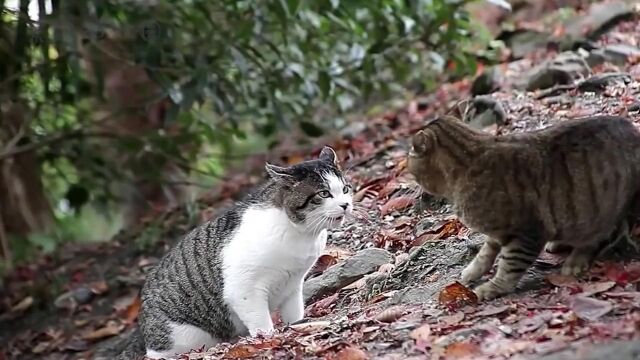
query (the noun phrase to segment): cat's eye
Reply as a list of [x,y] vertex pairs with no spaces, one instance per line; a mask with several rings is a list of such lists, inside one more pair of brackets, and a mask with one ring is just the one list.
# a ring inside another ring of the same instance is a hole
[[326,190],[323,190],[319,192],[318,191],[317,195],[323,198],[329,198],[331,196],[330,192]]
[[343,188],[343,193],[346,194],[351,190],[351,186],[349,185],[345,185]]

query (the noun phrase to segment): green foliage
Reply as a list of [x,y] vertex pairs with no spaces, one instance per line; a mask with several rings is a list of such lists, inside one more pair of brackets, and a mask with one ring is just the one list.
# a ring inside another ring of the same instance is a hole
[[[145,2],[116,0],[87,1],[59,0],[53,2],[53,12],[33,23],[26,22],[26,42],[18,44],[26,56],[9,58],[22,63],[19,79],[19,96],[27,101],[32,111],[28,143],[36,144],[46,186],[59,219],[77,213],[87,203],[104,204],[113,199],[113,181],[131,181],[134,173],[145,173],[149,181],[161,181],[160,170],[169,160],[201,175],[219,175],[239,144],[263,137],[271,144],[281,132],[299,129],[308,136],[315,137],[334,127],[339,116],[401,93],[408,88],[423,89],[433,86],[438,76],[448,69],[456,76],[475,72],[477,53],[485,50],[489,38],[476,36],[472,22],[463,8],[465,0],[226,0],[156,1],[152,7]],[[131,65],[142,65],[171,101],[163,122],[180,130],[170,134],[160,129],[139,137],[109,136],[91,131],[97,117],[93,110],[104,100],[104,74],[98,61],[105,56],[105,37],[118,38],[131,57]],[[20,27],[19,14],[5,11],[3,28],[16,32]],[[88,63],[93,63],[98,72],[93,77],[85,70]],[[128,155],[124,162],[114,162],[119,153]],[[6,83],[1,83],[0,94],[9,92]],[[48,247],[40,238],[39,246]]]

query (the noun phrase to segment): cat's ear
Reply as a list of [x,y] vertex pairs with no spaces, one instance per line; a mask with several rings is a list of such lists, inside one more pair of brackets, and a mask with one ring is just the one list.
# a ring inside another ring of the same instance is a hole
[[412,136],[412,141],[413,151],[417,154],[424,154],[433,149],[435,139],[432,131],[426,130],[421,130]]
[[319,159],[330,162],[336,166],[340,165],[339,164],[337,155],[334,150],[330,147],[328,146],[324,146],[319,156]]
[[265,169],[271,178],[275,181],[281,183],[292,183],[294,180],[294,178],[290,168],[277,166],[272,164],[266,163],[265,165]]

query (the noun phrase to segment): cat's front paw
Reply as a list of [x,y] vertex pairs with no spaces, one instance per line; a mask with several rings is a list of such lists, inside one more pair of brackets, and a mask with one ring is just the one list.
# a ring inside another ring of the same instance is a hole
[[473,260],[462,272],[461,275],[461,283],[465,285],[467,285],[474,281],[478,280],[479,279],[484,275],[481,270]]
[[561,269],[561,274],[567,276],[572,276],[579,277],[584,274],[588,271],[590,267],[590,263],[588,259],[584,257],[578,256],[569,256],[565,261]]
[[487,282],[480,285],[473,290],[477,297],[479,302],[491,300],[501,296],[509,292],[509,290],[503,289],[497,286],[491,281],[487,281]]
[[274,334],[275,330],[273,326],[264,329],[262,328],[249,329],[249,333],[251,337],[262,336],[270,336]]
[[545,251],[549,253],[555,254],[565,252],[570,250],[573,248],[569,245],[567,245],[557,242],[552,242],[554,241],[550,242],[545,243]]

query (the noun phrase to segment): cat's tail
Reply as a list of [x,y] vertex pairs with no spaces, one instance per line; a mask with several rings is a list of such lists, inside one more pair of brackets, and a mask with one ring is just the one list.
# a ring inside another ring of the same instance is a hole
[[129,335],[119,339],[116,341],[105,346],[104,348],[97,350],[93,357],[93,360],[143,360],[146,353],[146,349],[140,328],[136,327]]

